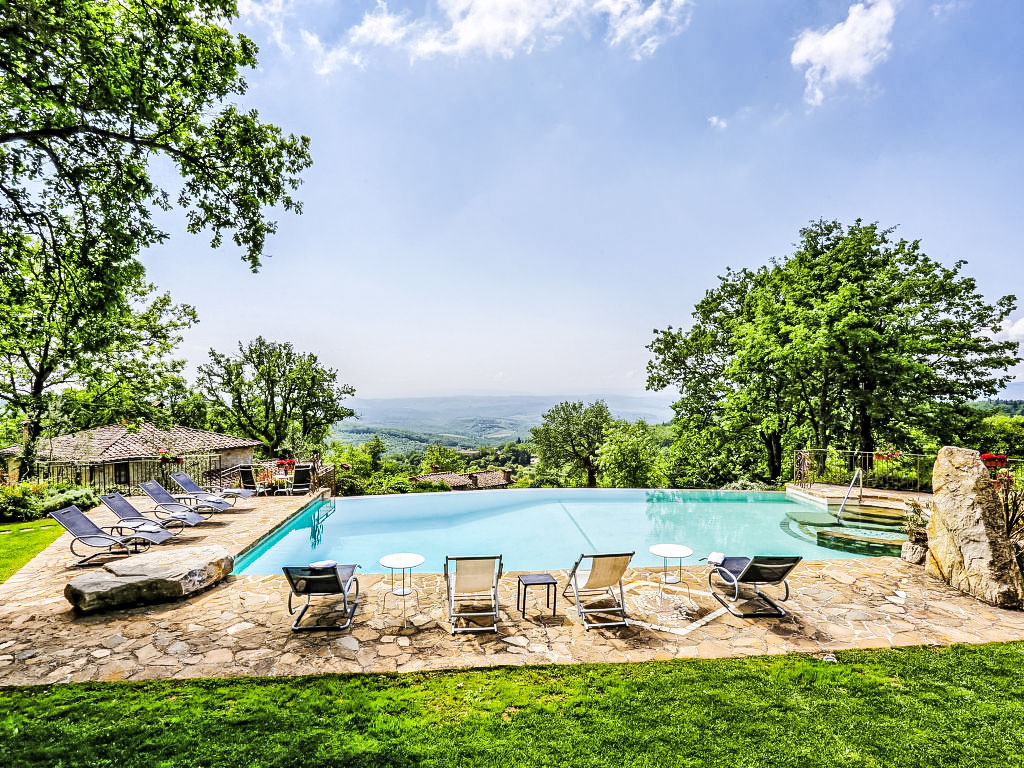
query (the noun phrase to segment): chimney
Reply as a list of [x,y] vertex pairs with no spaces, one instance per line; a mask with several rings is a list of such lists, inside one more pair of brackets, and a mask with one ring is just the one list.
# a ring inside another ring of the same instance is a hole
[[513,472],[512,469],[504,468],[502,470],[504,477],[504,481],[507,485],[512,483],[512,476]]
[[431,465],[431,470],[434,474],[435,473],[439,472],[440,468],[440,466],[436,463]]

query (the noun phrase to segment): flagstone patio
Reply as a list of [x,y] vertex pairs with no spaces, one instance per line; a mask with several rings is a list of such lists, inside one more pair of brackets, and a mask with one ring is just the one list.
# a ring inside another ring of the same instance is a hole
[[[1024,639],[1024,613],[991,608],[925,575],[922,568],[891,558],[805,562],[794,573],[787,618],[744,620],[730,616],[707,592],[706,567],[684,568],[682,584],[661,586],[660,569],[638,568],[627,573],[626,598],[632,620],[630,627],[584,631],[569,601],[559,595],[556,617],[544,605],[544,591],[531,590],[525,619],[515,609],[516,573],[508,573],[499,584],[502,604],[500,632],[450,635],[443,598],[443,577],[415,573],[421,606],[409,601],[410,624],[403,628],[400,602],[389,599],[387,612],[380,609],[380,598],[390,585],[377,574],[360,575],[363,597],[351,631],[292,633],[286,606],[288,588],[282,575],[238,576],[184,601],[86,616],[76,615],[62,596],[65,583],[82,570],[73,566],[64,535],[0,587],[0,686],[73,681],[414,670],[520,664],[639,661],[691,657],[703,658],[796,652],[819,654],[843,649]],[[173,547],[217,542],[236,554],[289,517],[309,499],[278,497],[256,501],[216,516],[213,522],[186,531]],[[90,512],[101,525],[110,524],[102,511]],[[565,584],[566,571],[554,571],[560,585]],[[325,616],[314,606],[309,617]]]

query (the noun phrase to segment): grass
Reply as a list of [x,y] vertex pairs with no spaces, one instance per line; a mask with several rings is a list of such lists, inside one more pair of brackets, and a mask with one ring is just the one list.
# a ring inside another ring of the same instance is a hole
[[10,523],[0,524],[0,582],[5,581],[24,565],[63,533],[63,529],[51,519],[44,519],[30,522]]
[[437,673],[60,685],[3,690],[0,700],[0,766],[282,766],[396,766],[702,766],[887,766],[1012,766],[1024,762],[1024,642],[987,645],[844,652],[836,665],[801,656],[634,664],[530,667]]

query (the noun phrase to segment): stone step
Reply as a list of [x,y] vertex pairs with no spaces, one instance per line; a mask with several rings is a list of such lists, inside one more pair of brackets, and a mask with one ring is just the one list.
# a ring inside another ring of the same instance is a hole
[[862,532],[845,531],[840,529],[824,529],[817,531],[817,544],[827,548],[861,554],[876,555],[885,555],[899,557],[901,553],[902,540],[895,540],[888,538],[867,535]]

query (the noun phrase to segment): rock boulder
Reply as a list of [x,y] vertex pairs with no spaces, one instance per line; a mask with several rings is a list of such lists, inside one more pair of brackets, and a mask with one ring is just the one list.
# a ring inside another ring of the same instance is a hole
[[64,595],[78,611],[89,612],[118,607],[128,607],[177,599],[201,590],[225,579],[233,568],[233,557],[220,545],[198,547],[161,549],[104,564],[102,571],[88,573],[75,577],[66,585]]
[[933,473],[934,508],[928,527],[928,550],[925,563],[927,572],[944,580],[956,588],[992,605],[1008,608],[1020,608],[1024,597],[1024,580],[1014,557],[1015,549],[1006,534],[1001,502],[978,452],[957,447],[943,447],[938,455]]

